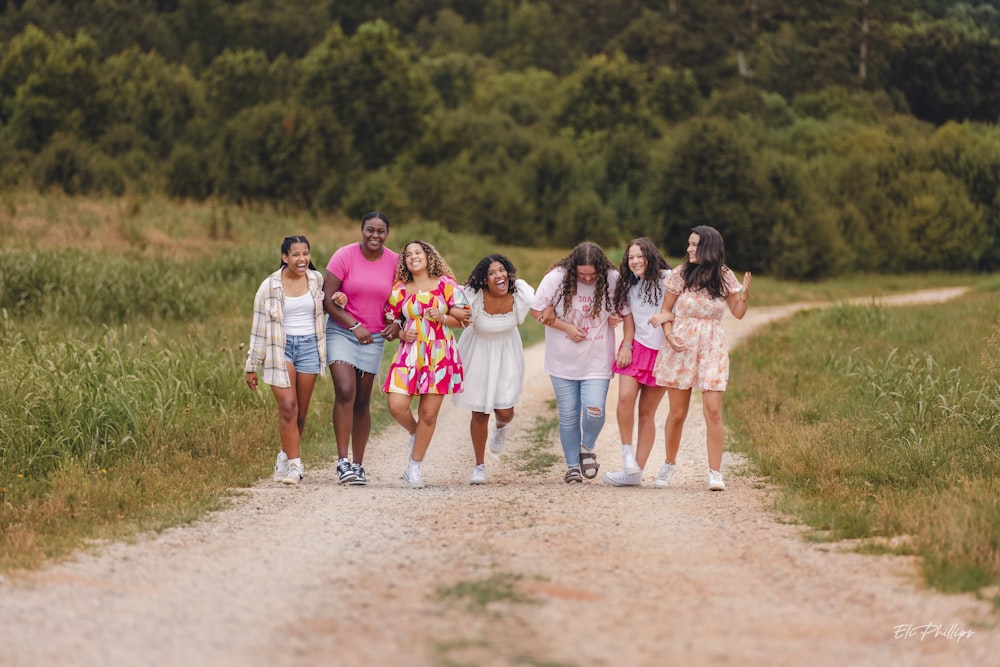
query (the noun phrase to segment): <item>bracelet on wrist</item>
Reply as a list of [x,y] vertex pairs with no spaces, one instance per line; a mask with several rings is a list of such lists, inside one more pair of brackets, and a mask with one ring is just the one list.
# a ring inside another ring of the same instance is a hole
[[627,343],[623,343],[622,346],[622,347],[630,350],[634,349],[632,345]]
[[361,322],[360,321],[356,321],[353,325],[348,328],[348,330],[353,332],[354,331],[359,327],[361,326]]

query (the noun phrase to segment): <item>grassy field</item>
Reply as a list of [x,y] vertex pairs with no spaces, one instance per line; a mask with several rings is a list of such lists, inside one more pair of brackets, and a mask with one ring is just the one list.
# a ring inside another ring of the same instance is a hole
[[740,449],[749,455],[757,471],[780,489],[778,509],[811,526],[815,540],[857,539],[859,550],[919,554],[928,583],[944,591],[976,591],[982,589],[1000,605],[996,584],[1000,583],[1000,280],[994,278],[956,301],[945,304],[897,308],[839,306],[801,314],[752,339],[733,355],[733,379],[725,407]]
[[[226,502],[230,489],[248,485],[268,474],[278,445],[276,413],[270,391],[249,392],[244,383],[242,364],[255,288],[278,265],[280,240],[289,233],[309,236],[318,267],[342,244],[359,240],[359,222],[287,211],[145,199],[84,199],[5,192],[0,202],[0,511],[0,569],[32,567],[67,554],[94,539],[119,538],[190,521]],[[776,483],[790,487],[784,506],[833,536],[906,535],[907,548],[915,549],[952,525],[942,519],[936,533],[918,522],[917,509],[939,501],[934,495],[921,495],[912,457],[901,443],[886,463],[868,463],[886,477],[863,480],[839,467],[827,471],[831,450],[844,449],[842,433],[821,441],[813,430],[845,428],[868,390],[874,429],[895,414],[902,434],[924,413],[899,412],[869,387],[913,376],[935,382],[939,372],[960,368],[955,406],[973,402],[967,419],[979,419],[989,409],[987,378],[997,376],[996,357],[983,356],[984,338],[970,322],[995,325],[995,283],[952,306],[907,310],[924,313],[902,323],[895,311],[842,308],[795,318],[793,328],[815,322],[813,335],[782,329],[775,336],[832,339],[847,352],[835,354],[823,346],[801,345],[821,356],[817,359],[782,356],[754,345],[737,356],[738,375],[726,410],[740,428],[740,441]],[[487,239],[447,233],[434,223],[393,223],[388,244],[395,249],[416,237],[433,241],[463,281],[479,258],[494,251],[507,253],[532,285],[564,251],[498,247]],[[983,281],[983,277],[926,275],[887,278],[864,276],[824,284],[793,284],[755,277],[755,304],[816,301]],[[979,507],[998,498],[995,474],[958,474],[996,456],[996,448],[982,447],[955,462],[952,450],[937,444],[936,455],[918,459],[925,470],[951,471],[927,493],[948,493],[972,519],[986,515]],[[319,380],[303,445],[310,466],[333,457],[330,380]],[[860,507],[857,517],[830,517],[798,491],[810,479],[844,486],[838,493]],[[860,386],[843,393],[860,395],[852,408],[821,379],[816,391],[830,398],[799,406],[809,376],[838,373]],[[895,355],[872,334],[892,331],[890,322],[906,335]],[[784,427],[760,415],[788,416],[802,437],[772,435]],[[910,523],[879,518],[888,504],[908,510]],[[521,332],[527,344],[541,340],[542,329],[529,320]],[[958,556],[949,552],[928,560],[928,568],[943,568]],[[376,429],[389,423],[383,401],[375,400]],[[943,346],[923,354],[913,338],[920,335]],[[782,443],[801,452],[804,462],[772,449]],[[612,261],[620,260],[623,248],[607,248]],[[978,404],[970,398],[973,389],[988,397]],[[785,360],[778,370],[768,366],[772,357]]]

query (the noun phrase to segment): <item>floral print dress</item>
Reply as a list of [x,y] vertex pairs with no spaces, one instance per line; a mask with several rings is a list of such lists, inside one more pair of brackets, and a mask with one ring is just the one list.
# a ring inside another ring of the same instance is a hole
[[463,369],[455,338],[450,327],[424,317],[424,313],[431,307],[436,307],[442,312],[447,312],[449,308],[469,304],[455,280],[447,276],[442,276],[434,290],[408,293],[405,283],[398,282],[394,285],[387,304],[387,310],[391,319],[404,318],[406,329],[416,329],[417,337],[413,342],[400,341],[383,388],[383,392],[413,395],[432,394],[454,394],[462,391]]
[[[703,391],[726,391],[729,374],[729,361],[727,343],[721,320],[728,307],[726,297],[713,297],[704,289],[689,291],[684,289],[684,277],[681,271],[672,271],[664,281],[666,291],[678,296],[673,311],[675,315],[672,332],[688,346],[684,352],[675,352],[666,341],[661,347],[654,368],[657,384],[671,388],[686,389],[694,388]],[[723,268],[724,292],[729,294],[742,292],[742,286],[729,268]]]

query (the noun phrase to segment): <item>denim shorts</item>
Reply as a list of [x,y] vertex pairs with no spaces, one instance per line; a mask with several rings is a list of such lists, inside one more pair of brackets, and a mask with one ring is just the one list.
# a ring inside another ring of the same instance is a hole
[[298,373],[311,374],[320,374],[321,366],[317,336],[313,334],[300,336],[292,335],[286,335],[285,352],[285,360],[292,363]]
[[327,361],[330,365],[336,362],[346,362],[358,370],[375,375],[379,373],[384,347],[384,339],[379,332],[372,333],[373,342],[363,346],[357,339],[354,333],[332,322],[328,322],[326,329]]

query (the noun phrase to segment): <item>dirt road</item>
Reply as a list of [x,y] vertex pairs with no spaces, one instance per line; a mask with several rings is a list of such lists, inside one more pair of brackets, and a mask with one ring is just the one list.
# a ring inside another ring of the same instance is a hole
[[[1000,630],[990,606],[969,596],[945,596],[922,589],[913,558],[863,556],[802,540],[803,528],[778,521],[767,509],[771,493],[757,480],[737,474],[742,461],[728,453],[724,461],[728,490],[719,494],[706,491],[704,429],[698,402],[692,406],[673,487],[659,490],[651,486],[664,452],[661,433],[641,488],[617,489],[593,481],[571,486],[563,484],[561,463],[540,478],[517,472],[517,451],[529,445],[525,434],[537,415],[552,416],[540,345],[529,350],[527,388],[504,455],[488,458],[489,483],[481,488],[466,485],[472,465],[467,414],[446,404],[424,467],[425,490],[404,489],[405,439],[395,427],[369,445],[369,487],[341,488],[332,469],[310,469],[299,488],[277,488],[268,480],[239,495],[231,507],[200,522],[126,544],[113,544],[72,561],[0,581],[0,665],[185,665],[528,665],[625,667],[636,665],[987,665],[1000,656]],[[733,344],[756,327],[801,308],[752,308],[744,321],[725,321]],[[604,471],[620,466],[613,382],[608,421],[597,449]],[[955,293],[933,292],[918,298],[951,298]]]

